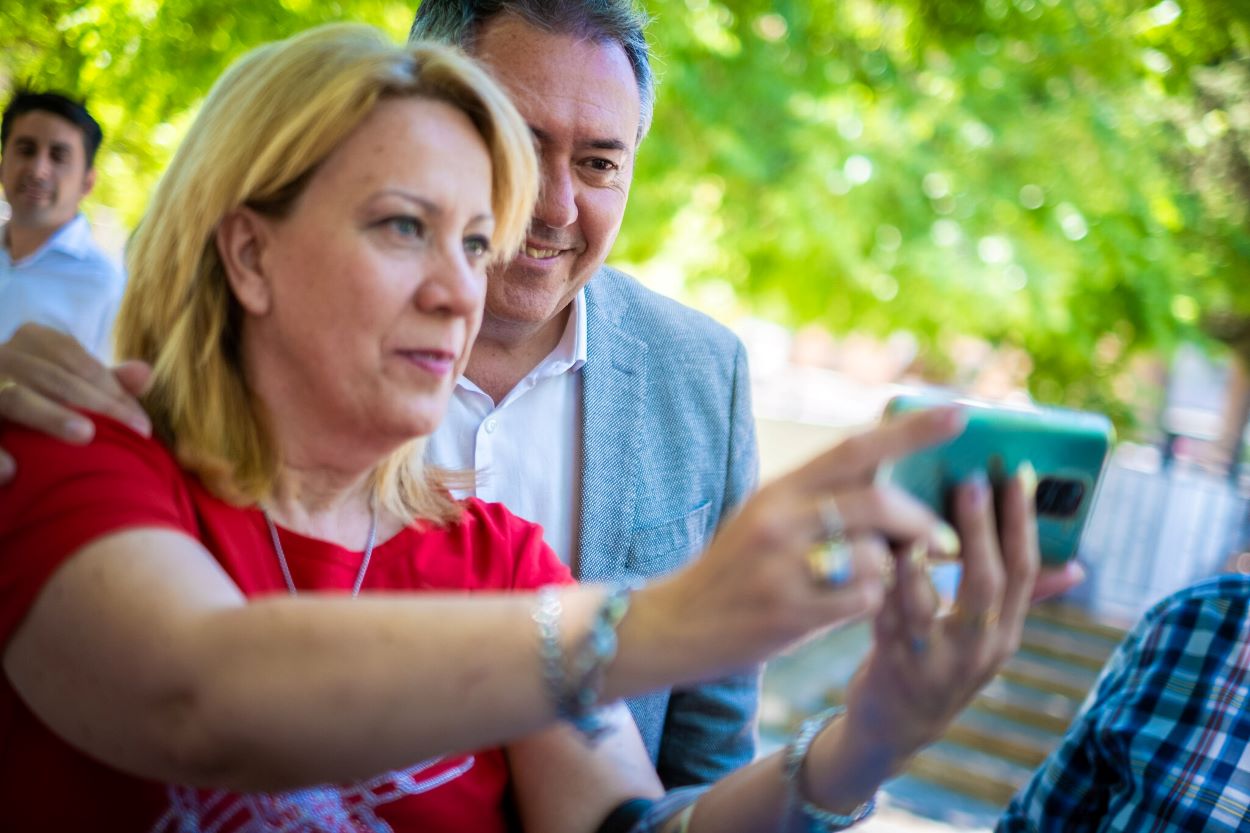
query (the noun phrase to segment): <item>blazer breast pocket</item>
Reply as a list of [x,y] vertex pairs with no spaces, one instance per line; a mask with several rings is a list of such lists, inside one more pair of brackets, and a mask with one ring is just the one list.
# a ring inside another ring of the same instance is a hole
[[711,509],[710,503],[706,502],[682,516],[634,531],[626,562],[627,569],[648,577],[672,571],[682,565],[703,548]]

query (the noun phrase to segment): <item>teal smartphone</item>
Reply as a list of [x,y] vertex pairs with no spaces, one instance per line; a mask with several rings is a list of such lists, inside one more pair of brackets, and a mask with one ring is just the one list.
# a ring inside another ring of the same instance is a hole
[[1114,428],[1102,414],[1047,407],[1001,405],[931,394],[906,394],[893,397],[886,406],[884,418],[941,405],[958,404],[966,410],[967,426],[957,438],[899,459],[882,470],[882,475],[949,519],[948,507],[951,489],[981,469],[995,486],[1011,476],[1025,460],[1032,464],[1038,475],[1036,502],[1040,551],[1044,565],[1059,565],[1075,557],[1114,438]]

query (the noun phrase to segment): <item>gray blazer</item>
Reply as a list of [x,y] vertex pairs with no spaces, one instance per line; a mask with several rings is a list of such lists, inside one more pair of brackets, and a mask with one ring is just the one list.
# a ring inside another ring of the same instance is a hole
[[[745,348],[731,332],[704,315],[648,290],[624,273],[604,266],[587,284],[587,360],[583,367],[581,504],[576,570],[579,580],[645,579],[669,573],[703,550],[717,527],[754,489],[759,471]],[[712,781],[750,761],[754,754],[760,669],[751,667],[720,680],[687,688],[661,691],[627,701],[662,780],[667,788]]]

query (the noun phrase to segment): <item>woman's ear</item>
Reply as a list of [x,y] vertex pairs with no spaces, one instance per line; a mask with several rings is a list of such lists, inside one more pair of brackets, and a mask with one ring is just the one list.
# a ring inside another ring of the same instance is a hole
[[263,266],[263,252],[268,239],[269,226],[267,220],[248,207],[240,207],[227,213],[216,228],[215,241],[232,292],[246,313],[256,316],[268,314],[272,299],[272,291]]

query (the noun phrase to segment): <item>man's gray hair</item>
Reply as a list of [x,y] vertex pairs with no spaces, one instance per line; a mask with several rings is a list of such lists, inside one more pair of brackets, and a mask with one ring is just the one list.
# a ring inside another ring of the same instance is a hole
[[615,42],[622,48],[633,70],[640,97],[639,141],[646,135],[652,119],[655,96],[655,79],[651,68],[649,50],[644,31],[649,17],[631,0],[423,0],[418,7],[408,40],[433,40],[457,44],[470,53],[474,52],[474,41],[486,23],[499,14],[513,13],[529,24],[545,31],[576,36],[598,42]]

